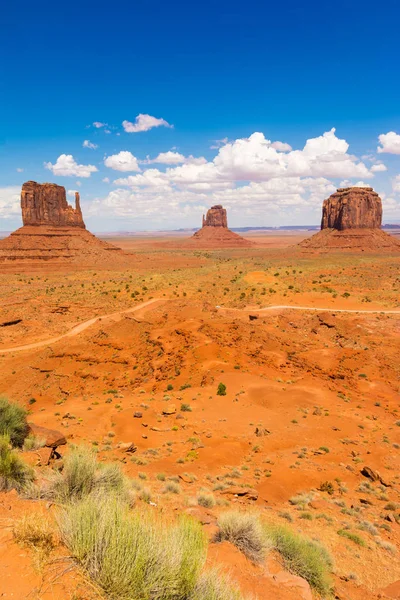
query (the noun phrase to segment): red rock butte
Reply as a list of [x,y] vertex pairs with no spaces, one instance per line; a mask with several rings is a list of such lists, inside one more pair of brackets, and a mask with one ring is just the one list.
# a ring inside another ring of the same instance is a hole
[[73,262],[87,264],[98,263],[107,264],[125,256],[120,249],[100,240],[86,229],[80,205],[79,193],[75,192],[75,209],[67,203],[65,187],[50,183],[39,184],[33,181],[29,181],[23,184],[21,194],[21,205],[23,226],[14,232],[8,237],[0,241],[0,263],[36,263],[44,261],[55,263]]
[[251,241],[246,239],[228,229],[227,216],[226,210],[220,205],[213,205],[207,212],[206,216],[203,215],[202,228],[195,233],[187,242],[191,246],[206,248],[234,247],[250,247],[255,244]]
[[400,240],[381,230],[382,216],[382,202],[378,194],[370,187],[352,187],[339,189],[327,199],[323,203],[321,227],[321,231],[298,244],[302,250],[327,252],[332,250],[357,251],[373,252],[377,251],[396,252],[400,251]]

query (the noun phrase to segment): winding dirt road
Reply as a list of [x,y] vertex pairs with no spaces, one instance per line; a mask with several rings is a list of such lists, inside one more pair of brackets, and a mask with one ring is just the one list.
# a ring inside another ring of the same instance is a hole
[[[39,348],[55,343],[65,338],[73,337],[81,333],[89,327],[100,320],[116,317],[131,313],[136,312],[153,304],[165,300],[156,298],[126,310],[98,316],[77,325],[64,334],[51,338],[37,342],[10,348],[0,348],[0,355],[3,354]],[[276,310],[290,310],[313,311],[318,311],[322,312],[329,311],[337,313],[379,314],[385,314],[400,315],[400,310],[378,310],[337,309],[322,307],[313,307],[282,305],[274,305],[259,309],[240,309],[217,306],[216,308],[222,312],[234,312],[261,313]]]
[[130,313],[136,312],[148,306],[160,301],[161,300],[156,298],[143,303],[129,309],[105,315],[100,315],[77,325],[64,334],[51,338],[37,342],[15,347],[7,348],[0,348],[0,354],[4,354],[14,352],[39,348],[55,343],[65,338],[73,337],[81,333],[89,327],[97,322],[97,321],[120,316]]

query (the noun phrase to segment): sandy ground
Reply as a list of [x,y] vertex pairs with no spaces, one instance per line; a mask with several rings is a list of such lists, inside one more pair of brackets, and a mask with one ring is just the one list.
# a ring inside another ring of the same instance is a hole
[[[252,249],[193,251],[157,246],[157,240],[119,240],[119,245],[132,252],[132,267],[121,271],[97,268],[81,270],[38,265],[0,272],[0,394],[29,406],[34,423],[63,431],[70,443],[83,443],[97,447],[100,461],[121,461],[125,472],[150,489],[157,511],[205,511],[195,506],[198,493],[206,489],[219,503],[209,511],[214,517],[228,506],[256,508],[269,520],[287,524],[314,539],[320,540],[333,554],[337,598],[353,600],[379,597],[385,587],[400,579],[400,526],[392,516],[399,506],[400,400],[400,305],[399,257],[367,255],[301,256],[289,246],[301,236],[266,236]],[[13,493],[0,494],[0,534],[1,594],[7,598],[92,598],[77,569],[60,568],[57,584],[48,585],[64,549],[58,548],[49,564],[38,566],[31,552],[14,544],[11,524],[28,511],[53,511],[43,503],[23,501]],[[256,594],[259,600],[309,598],[282,570],[272,553],[265,566],[256,568],[228,544],[210,545],[208,562],[226,568],[246,593]],[[165,493],[159,474],[179,479],[180,494]],[[368,485],[360,470],[366,465],[379,472],[383,482]],[[366,541],[363,547],[337,534],[346,527]],[[257,491],[257,501],[236,496],[233,491],[249,487]],[[134,442],[139,449],[131,458],[118,448],[119,443]],[[304,506],[293,503],[294,495],[310,494]],[[318,489],[327,481],[333,484],[333,494]],[[226,384],[226,396],[217,395],[218,383]],[[1,354],[1,350],[28,345],[32,347]],[[17,579],[8,574],[23,571],[23,578]]]

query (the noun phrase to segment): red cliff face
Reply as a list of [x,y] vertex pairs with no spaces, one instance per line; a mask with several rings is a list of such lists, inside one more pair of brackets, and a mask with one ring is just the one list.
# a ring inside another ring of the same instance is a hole
[[226,209],[223,208],[222,205],[215,205],[210,208],[207,212],[206,218],[203,215],[203,222],[202,226],[204,227],[208,226],[209,227],[221,227],[228,228],[227,221],[227,216]]
[[29,226],[47,225],[51,226],[72,227],[85,228],[80,205],[79,193],[75,192],[75,209],[68,204],[64,187],[49,183],[40,184],[33,181],[29,181],[23,184],[21,194],[21,204],[23,224]]
[[335,229],[341,231],[349,229],[380,229],[382,220],[382,204],[379,195],[371,188],[352,187],[339,189],[326,200],[324,201],[323,206],[321,229]]

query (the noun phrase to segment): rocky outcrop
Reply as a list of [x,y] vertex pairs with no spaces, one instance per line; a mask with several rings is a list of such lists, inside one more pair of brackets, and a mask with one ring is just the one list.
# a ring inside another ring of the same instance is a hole
[[65,188],[56,184],[48,183],[40,184],[33,181],[28,181],[23,184],[21,194],[21,204],[23,224],[27,226],[37,226],[42,225],[68,227],[77,227],[85,229],[80,203],[79,193],[75,192],[75,208],[69,205],[66,198]]
[[119,265],[131,264],[131,259],[122,250],[98,238],[86,230],[80,205],[79,193],[75,192],[75,209],[68,204],[64,187],[49,183],[39,184],[33,181],[28,181],[22,185],[21,200],[22,216],[24,225],[5,239],[0,240],[0,261],[3,270],[5,262],[9,265],[23,263],[42,264],[46,262],[59,263],[74,263],[82,265],[106,264]]
[[393,236],[388,234],[381,229],[382,217],[382,203],[378,194],[370,187],[353,187],[339,189],[323,202],[321,230],[311,237],[306,239],[299,244],[300,248],[305,251],[318,252],[344,251],[355,252],[375,252],[396,253],[400,251],[400,241]]
[[341,188],[327,199],[323,202],[321,229],[335,229],[339,231],[350,229],[380,229],[382,220],[382,203],[378,194],[371,187],[351,187],[349,188]]
[[228,228],[227,221],[227,216],[226,209],[223,208],[222,205],[213,205],[207,212],[206,217],[203,217],[202,227],[221,227]]
[[244,238],[228,229],[227,220],[227,211],[220,205],[213,205],[207,212],[206,216],[203,215],[202,224],[202,228],[195,233],[192,237],[182,245],[193,247],[194,245],[200,248],[249,247],[255,244],[251,241]]

